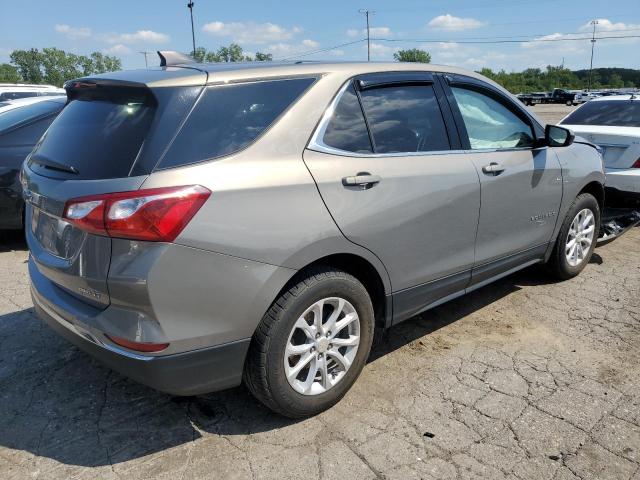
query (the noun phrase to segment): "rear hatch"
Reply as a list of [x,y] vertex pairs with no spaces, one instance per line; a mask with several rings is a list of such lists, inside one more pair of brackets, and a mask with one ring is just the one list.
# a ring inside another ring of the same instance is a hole
[[109,236],[91,233],[64,219],[65,207],[71,199],[108,193],[137,190],[142,185],[197,96],[206,80],[206,74],[201,74],[201,86],[152,89],[143,84],[109,80],[93,79],[73,82],[67,86],[68,103],[26,160],[22,178],[25,198],[27,202],[26,235],[32,257],[39,272],[68,293],[98,308],[105,308],[111,303],[107,281],[111,257],[112,240]]
[[624,169],[631,168],[640,158],[640,128],[636,127],[616,127],[600,126],[564,125],[569,129],[573,130],[576,134],[601,147],[604,159],[606,169]]

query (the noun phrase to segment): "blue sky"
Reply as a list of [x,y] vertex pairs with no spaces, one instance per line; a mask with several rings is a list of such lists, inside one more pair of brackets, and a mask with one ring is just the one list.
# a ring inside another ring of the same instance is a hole
[[[248,52],[262,51],[272,53],[275,58],[295,57],[309,59],[366,60],[366,42],[361,42],[306,56],[309,52],[364,39],[364,18],[357,10],[365,7],[376,11],[371,18],[372,34],[372,60],[390,60],[397,49],[419,47],[431,52],[434,63],[451,64],[473,69],[484,67],[511,70],[562,64],[573,69],[589,68],[590,44],[588,40],[511,43],[462,43],[471,42],[582,38],[590,35],[590,19],[599,19],[598,35],[616,37],[635,35],[640,37],[640,0],[634,0],[565,0],[446,0],[344,1],[328,0],[318,2],[281,0],[276,2],[258,1],[229,2],[195,0],[196,44],[211,49],[235,41]],[[16,1],[0,0],[0,62],[7,62],[10,50],[53,46],[79,54],[101,51],[119,56],[125,68],[144,68],[144,56],[137,52],[169,49],[187,52],[191,49],[191,33],[186,0],[159,1],[145,0],[112,1],[28,0]],[[640,68],[640,38],[614,38],[597,42],[593,66]],[[157,57],[149,56],[150,64],[157,64]],[[432,40],[432,43],[420,43],[415,40]]]

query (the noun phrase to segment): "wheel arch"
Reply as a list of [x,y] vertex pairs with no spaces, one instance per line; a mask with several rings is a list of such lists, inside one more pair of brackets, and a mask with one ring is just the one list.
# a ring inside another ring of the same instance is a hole
[[578,195],[585,193],[589,193],[595,197],[599,205],[601,213],[602,213],[605,203],[605,189],[603,184],[597,181],[591,181],[584,186],[580,191]]
[[321,266],[333,268],[344,271],[352,275],[361,282],[369,294],[373,305],[376,321],[376,326],[386,327],[391,325],[391,318],[392,312],[391,297],[383,276],[372,262],[362,256],[352,253],[333,253],[314,260],[298,270],[283,287],[276,297],[277,298],[294,284],[299,282],[309,271],[316,267]]

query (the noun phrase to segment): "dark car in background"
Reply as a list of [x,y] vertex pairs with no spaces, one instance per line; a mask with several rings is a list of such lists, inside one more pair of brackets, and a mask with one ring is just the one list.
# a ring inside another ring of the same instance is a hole
[[0,108],[0,230],[23,229],[24,205],[19,177],[20,168],[22,163],[66,103],[66,96],[29,98],[18,106],[14,104]]

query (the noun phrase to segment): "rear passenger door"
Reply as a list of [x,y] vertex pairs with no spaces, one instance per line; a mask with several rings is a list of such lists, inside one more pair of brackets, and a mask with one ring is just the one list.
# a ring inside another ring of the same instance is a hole
[[442,90],[430,73],[411,73],[375,74],[359,77],[344,85],[327,111],[304,154],[305,161],[331,214],[346,237],[376,254],[388,269],[394,293],[394,320],[398,321],[409,317],[436,300],[463,289],[469,281],[474,258],[474,247],[480,204],[479,179],[469,155],[458,152],[460,145]]

